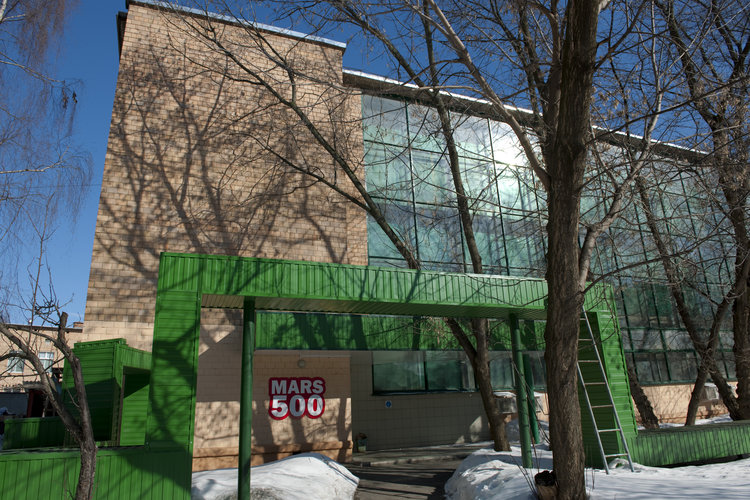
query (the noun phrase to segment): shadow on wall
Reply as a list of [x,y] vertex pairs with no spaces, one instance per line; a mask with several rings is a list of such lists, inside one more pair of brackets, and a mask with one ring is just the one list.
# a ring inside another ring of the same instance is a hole
[[[277,351],[265,352],[259,349],[254,357],[253,410],[253,443],[254,463],[260,463],[298,452],[315,450],[323,452],[337,459],[344,460],[350,452],[352,436],[351,426],[350,371],[348,353],[312,351],[285,353]],[[195,436],[195,456],[194,467],[198,469],[209,468],[213,465],[235,466],[239,440],[239,431],[241,359],[241,312],[228,310],[211,310],[203,309],[196,399]],[[324,412],[317,418],[304,417],[275,420],[269,416],[269,381],[271,377],[283,378],[320,377],[325,381]]]
[[[654,408],[655,413],[661,422],[670,423],[684,423],[692,388],[692,384],[673,384],[669,385],[647,386],[643,388]],[[721,403],[717,393],[715,398],[707,393],[698,410],[697,418],[708,418],[727,413],[727,408]],[[637,419],[640,423],[640,416],[636,414]]]
[[[353,127],[341,116],[352,113],[348,96],[326,84],[313,83],[304,73],[313,72],[323,81],[341,81],[341,55],[338,49],[294,41],[273,34],[254,41],[242,28],[220,25],[226,43],[237,49],[246,72],[201,39],[185,19],[140,6],[131,6],[126,28],[101,195],[89,289],[88,324],[99,321],[152,322],[159,253],[164,251],[247,256],[366,264],[366,223],[363,212],[329,188],[333,185],[349,193],[352,189],[344,174],[335,172],[329,155],[319,147],[299,118],[277,102],[257,78],[289,98],[290,83],[283,65],[294,65],[300,87],[297,97],[300,111],[316,119],[328,138],[361,163],[361,126]],[[278,61],[271,62],[267,55],[271,44],[278,50]],[[148,37],[134,30],[146,26]],[[242,46],[233,41],[242,36]]]

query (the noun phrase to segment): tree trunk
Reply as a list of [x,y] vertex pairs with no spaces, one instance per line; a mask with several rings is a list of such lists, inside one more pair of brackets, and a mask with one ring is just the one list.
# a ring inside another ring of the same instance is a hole
[[545,356],[550,412],[550,429],[553,451],[553,466],[559,483],[558,500],[577,500],[586,498],[584,471],[585,463],[577,378],[578,341],[583,300],[583,291],[589,262],[579,262],[580,252],[578,238],[580,214],[580,201],[586,164],[587,144],[590,132],[590,111],[596,54],[596,36],[600,2],[593,0],[570,1],[566,7],[566,20],[565,36],[560,57],[559,108],[555,132],[543,146],[550,180],[548,198],[548,245],[547,266],[548,300],[545,334],[546,346]]
[[[549,247],[547,281],[549,289],[545,338],[546,342],[545,359],[547,370],[547,388],[550,410],[550,435],[553,452],[553,467],[559,481],[559,499],[585,499],[584,464],[584,454],[577,380],[578,339],[580,327],[580,314],[583,297],[578,286],[578,270],[577,217],[570,214],[577,214],[577,206],[569,207],[570,197],[555,195],[550,195]],[[575,220],[575,224],[571,224],[571,219]]]
[[83,442],[79,443],[81,454],[81,468],[75,496],[76,500],[89,500],[93,498],[96,464],[97,446],[92,436],[87,433]]
[[505,424],[494,397],[493,390],[491,384],[491,375],[489,365],[489,353],[487,349],[478,348],[473,368],[484,408],[488,421],[490,434],[494,444],[495,451],[506,451],[510,450],[510,445],[507,438]]
[[71,369],[80,415],[80,435],[75,436],[80,448],[81,458],[81,467],[76,492],[76,500],[89,500],[93,498],[94,482],[96,466],[96,457],[98,449],[94,437],[90,411],[80,361],[71,351],[67,357]]
[[687,413],[685,422],[685,426],[690,426],[695,425],[695,421],[697,416],[697,412],[701,399],[702,392],[708,377],[708,371],[705,363],[701,363],[691,394],[687,410]]
[[[738,381],[737,386],[737,400],[739,407],[739,417],[742,419],[750,419],[750,295],[746,286],[744,293],[737,297],[733,305],[733,324],[734,342],[733,351],[734,355],[736,376]],[[738,270],[742,266],[737,266]]]
[[654,429],[659,428],[659,420],[654,411],[649,399],[645,393],[637,378],[635,371],[631,364],[626,363],[631,393],[632,397],[640,415],[642,423],[646,429]]

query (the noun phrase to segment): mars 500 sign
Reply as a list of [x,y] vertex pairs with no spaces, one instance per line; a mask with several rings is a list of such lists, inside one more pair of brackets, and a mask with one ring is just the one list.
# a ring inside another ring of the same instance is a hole
[[282,420],[288,417],[299,418],[306,416],[310,418],[318,418],[323,414],[325,407],[325,401],[323,395],[325,391],[325,380],[318,377],[313,378],[299,377],[297,378],[269,378],[269,394],[270,400],[269,413],[271,417],[277,420]]

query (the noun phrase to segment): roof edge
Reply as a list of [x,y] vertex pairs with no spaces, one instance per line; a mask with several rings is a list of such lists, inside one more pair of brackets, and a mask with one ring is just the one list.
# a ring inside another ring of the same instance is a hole
[[[424,98],[418,95],[422,90],[415,84],[401,81],[379,75],[372,74],[357,70],[343,69],[344,84],[357,88],[365,93],[371,92],[387,94],[420,101],[426,102]],[[488,100],[465,95],[441,89],[440,93],[447,96],[449,100],[448,106],[455,109],[502,121],[492,110],[492,103]],[[690,161],[698,161],[711,153],[672,143],[651,139],[658,154],[667,154],[673,157],[686,159]],[[611,131],[595,125],[593,129],[598,132],[596,140],[601,140],[616,145],[620,145],[624,142],[635,145],[644,139],[642,136],[618,131]],[[527,109],[505,104],[505,109],[515,116],[522,125],[526,125],[533,117],[533,112]]]
[[220,21],[240,26],[244,26],[269,33],[324,45],[344,51],[347,47],[346,43],[337,41],[284,28],[277,27],[261,23],[239,19],[235,17],[209,12],[194,8],[178,5],[162,0],[126,0],[126,8],[131,4],[143,5],[168,10],[174,12],[193,15],[213,20]]

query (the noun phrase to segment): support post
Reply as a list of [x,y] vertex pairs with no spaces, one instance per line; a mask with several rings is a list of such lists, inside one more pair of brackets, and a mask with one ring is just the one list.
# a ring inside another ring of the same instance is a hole
[[534,443],[538,444],[540,440],[538,421],[536,413],[535,382],[534,376],[531,364],[531,358],[529,354],[523,354],[525,382],[526,388],[529,388],[531,393],[528,397],[529,419],[531,436]]
[[509,318],[510,324],[513,361],[516,372],[515,373],[516,399],[519,424],[519,430],[522,453],[522,467],[531,469],[532,465],[531,439],[529,429],[528,401],[525,382],[523,356],[521,345],[521,334],[518,319],[515,314],[511,314]]
[[248,297],[244,298],[243,316],[243,330],[241,380],[239,446],[238,481],[238,498],[242,500],[250,500],[250,474],[252,442],[252,395],[253,373],[253,357],[255,345],[255,335],[256,317],[254,299]]

